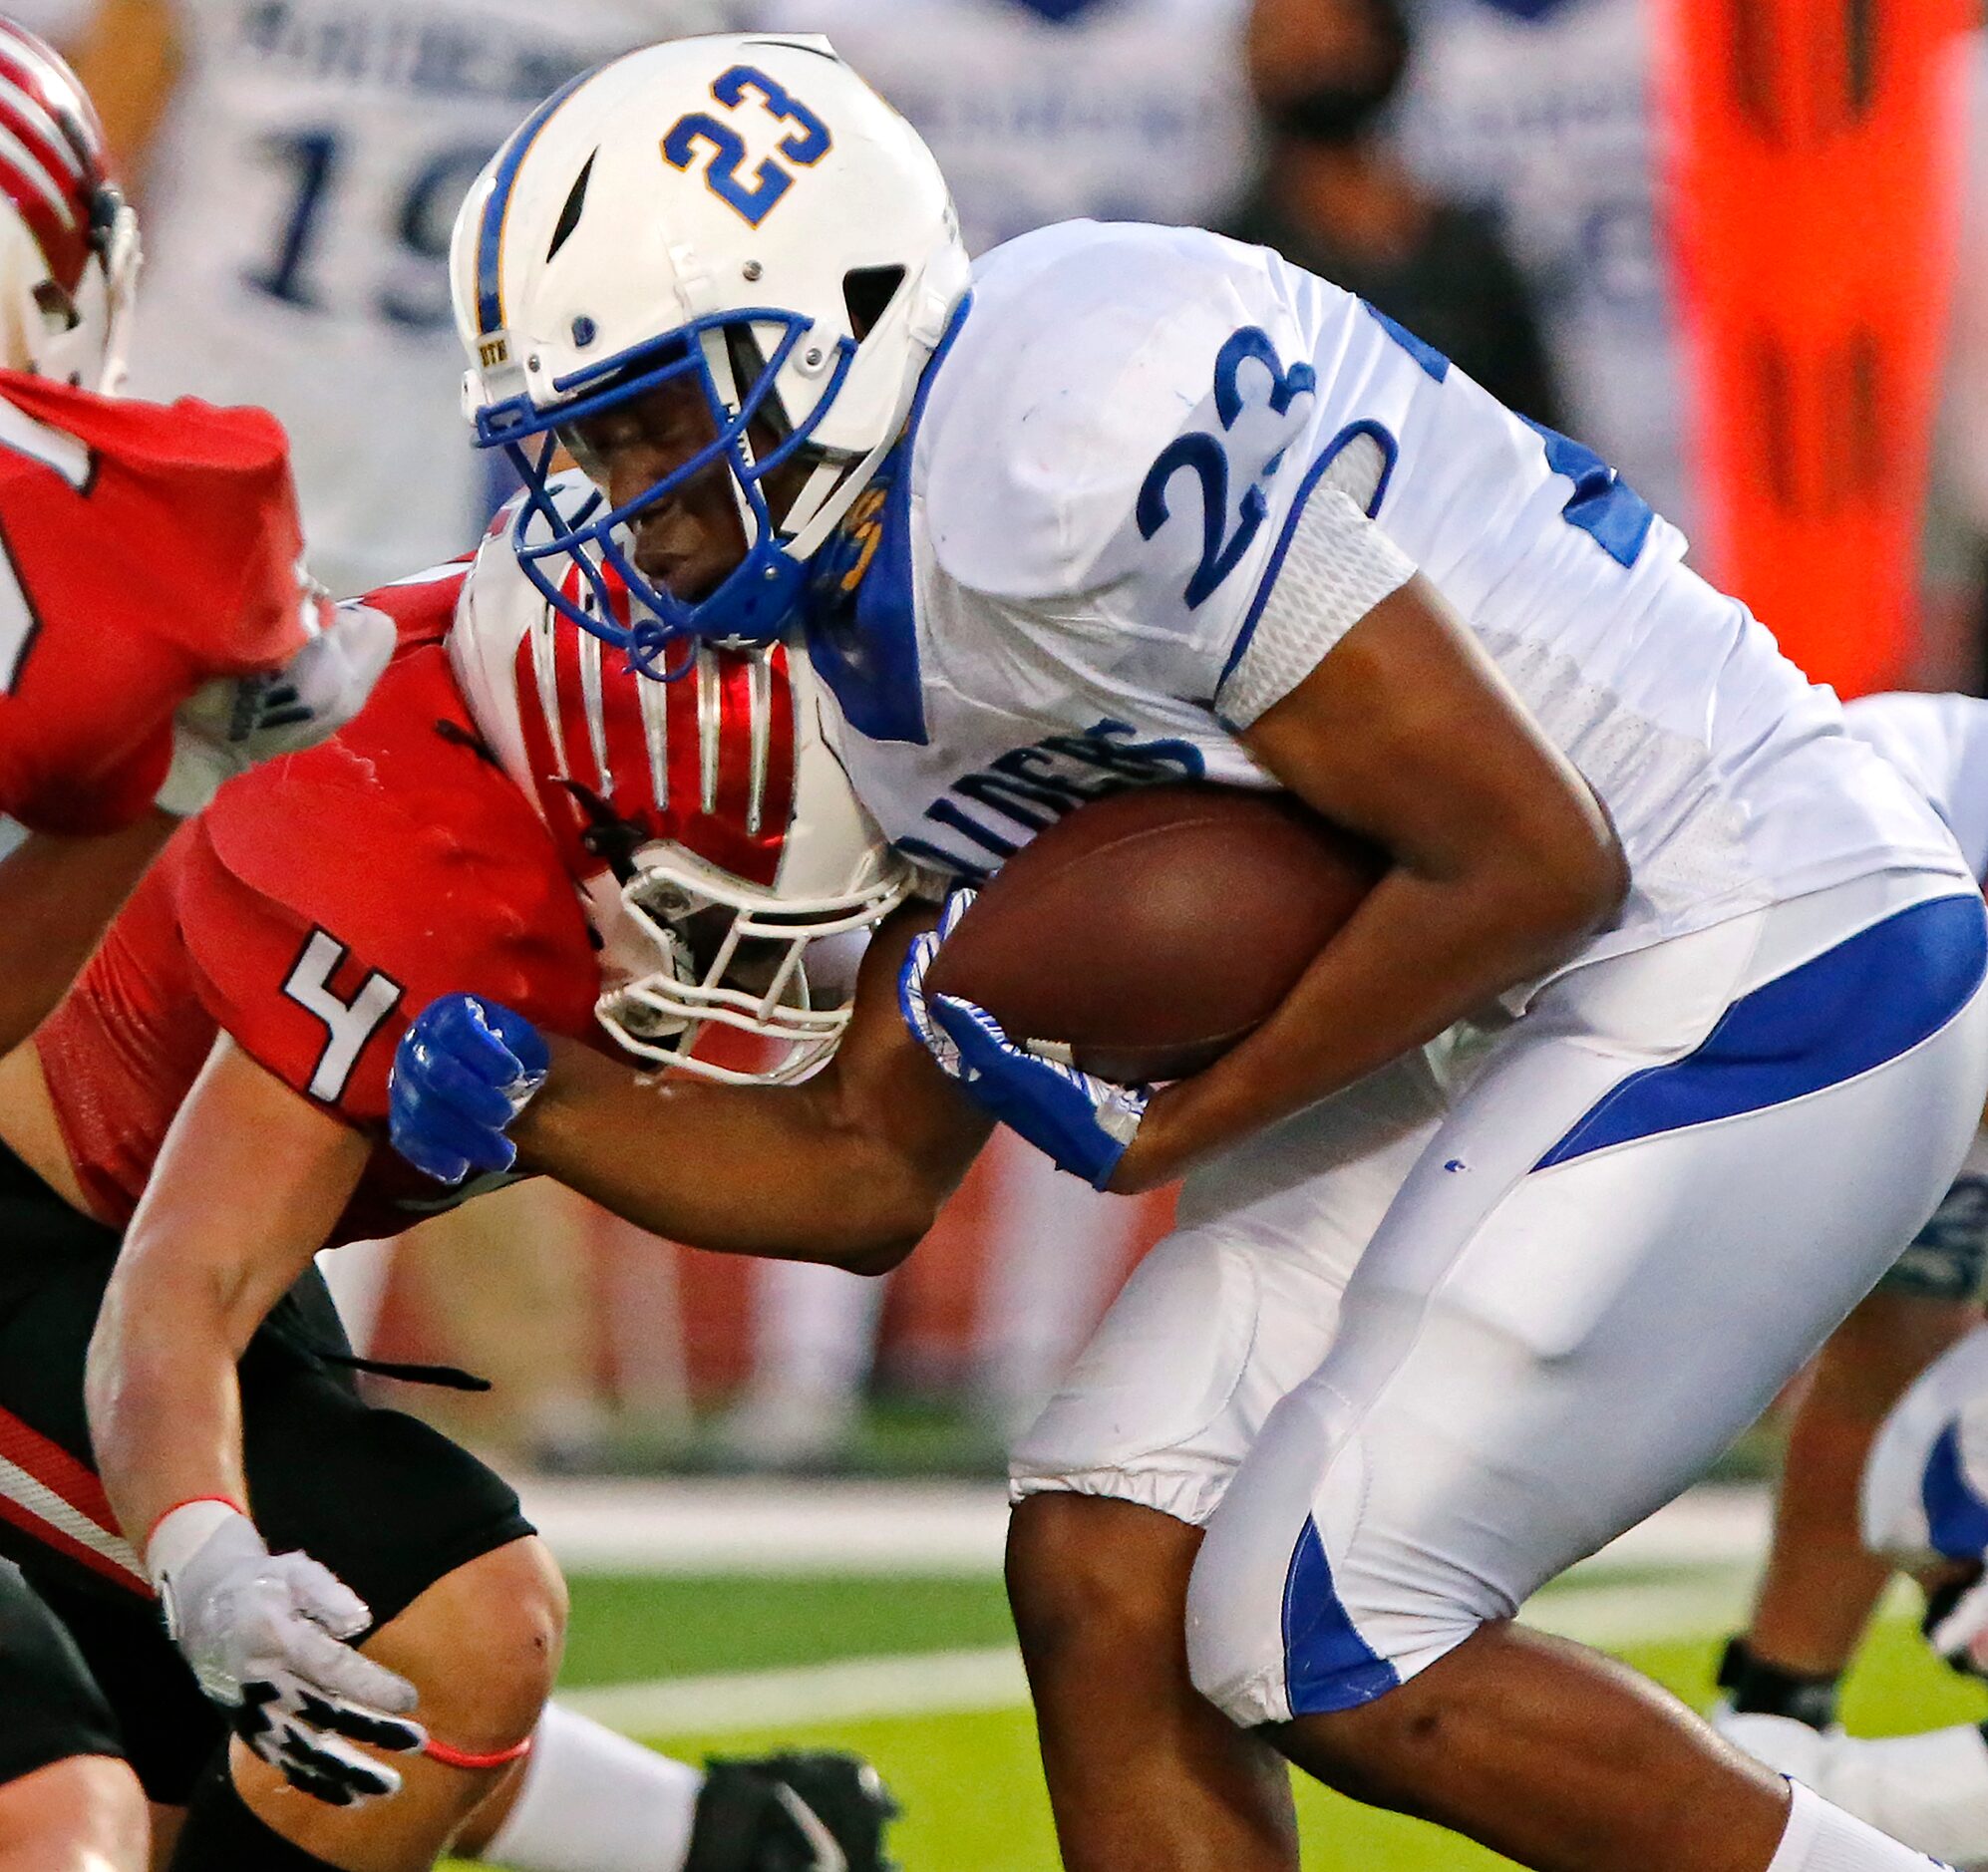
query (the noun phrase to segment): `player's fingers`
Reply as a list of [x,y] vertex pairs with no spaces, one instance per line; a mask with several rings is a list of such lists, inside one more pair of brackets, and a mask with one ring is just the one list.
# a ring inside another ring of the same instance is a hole
[[438,1099],[429,1098],[420,1084],[404,1078],[393,1087],[390,1111],[390,1131],[395,1150],[426,1175],[450,1187],[460,1183],[474,1170],[504,1170],[514,1161],[515,1149],[501,1132],[475,1125]]
[[496,1002],[481,999],[475,1003],[484,1028],[504,1047],[516,1070],[508,1084],[521,1084],[535,1088],[549,1072],[550,1054],[543,1037],[528,1019]]
[[924,985],[924,976],[938,950],[938,939],[935,932],[927,932],[913,940],[899,974],[900,1006],[905,1016],[915,1026],[923,1025],[926,1017]]
[[493,1086],[503,1086],[523,1075],[525,1068],[493,1022],[493,1005],[467,995],[452,997],[436,1005],[422,1018],[438,1049],[452,1054],[469,1070]]
[[977,1056],[990,1048],[1010,1052],[1006,1034],[994,1018],[978,1005],[955,996],[937,995],[929,997],[927,1003],[933,1018],[964,1052],[970,1048]]
[[[274,1762],[292,1782],[337,1806],[389,1796],[401,1790],[402,1777],[396,1769],[367,1755],[335,1736],[306,1729],[293,1722],[284,1729]],[[328,1790],[335,1789],[343,1798],[308,1783],[317,1783]]]
[[313,1730],[333,1733],[392,1752],[413,1752],[424,1748],[428,1739],[424,1726],[408,1717],[385,1716],[338,1698],[325,1697],[305,1689],[297,1698],[297,1717]]
[[343,1702],[381,1718],[405,1715],[415,1709],[419,1695],[413,1684],[312,1625],[299,1622],[287,1636],[286,1662],[299,1679],[320,1697]]
[[977,890],[969,886],[959,886],[949,893],[943,906],[937,933],[940,941],[949,936],[978,896]]
[[493,1083],[482,1068],[466,1065],[459,1056],[449,1051],[418,1046],[416,1052],[424,1100],[437,1100],[460,1113],[475,1125],[500,1130],[514,1115],[511,1102],[500,1088],[504,1082]]
[[341,1640],[363,1633],[372,1623],[371,1612],[365,1601],[332,1571],[306,1553],[293,1551],[271,1556],[269,1574],[283,1583],[292,1609],[324,1633]]
[[516,1147],[500,1128],[477,1124],[445,1104],[424,1101],[420,1127],[432,1146],[449,1159],[459,1159],[464,1167],[455,1180],[469,1172],[492,1173],[509,1170],[515,1162]]

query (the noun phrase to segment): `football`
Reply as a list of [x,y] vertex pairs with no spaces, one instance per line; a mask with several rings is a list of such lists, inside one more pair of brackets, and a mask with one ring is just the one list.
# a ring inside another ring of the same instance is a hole
[[939,952],[925,980],[928,992],[958,996],[986,1008],[1013,1041],[1067,1044],[1081,1068],[1122,1084],[1180,1079],[1204,1069],[1253,1030],[1276,1007],[1325,943],[1345,925],[1387,865],[1378,848],[1321,818],[1290,795],[1194,782],[1129,790],[1085,805],[1042,833],[1008,862],[979,893]]

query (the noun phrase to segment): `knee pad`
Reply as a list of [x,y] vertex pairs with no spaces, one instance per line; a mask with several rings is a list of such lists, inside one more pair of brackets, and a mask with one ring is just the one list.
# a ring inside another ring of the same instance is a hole
[[1310,1386],[1281,1404],[1211,1522],[1188,1583],[1186,1639],[1190,1677],[1197,1691],[1242,1727],[1356,1708],[1383,1696],[1466,1640],[1486,1619],[1509,1614],[1490,1584],[1413,1534],[1413,1523],[1376,1507],[1365,1441],[1341,1404]]

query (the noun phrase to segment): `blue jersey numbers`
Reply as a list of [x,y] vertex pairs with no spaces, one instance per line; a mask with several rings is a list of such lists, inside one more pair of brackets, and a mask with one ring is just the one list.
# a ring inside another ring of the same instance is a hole
[[[1182,592],[1187,609],[1197,609],[1223,582],[1241,560],[1269,512],[1262,484],[1280,466],[1287,441],[1302,419],[1292,417],[1293,405],[1316,391],[1315,370],[1305,361],[1284,369],[1267,334],[1256,326],[1237,330],[1223,345],[1214,364],[1212,395],[1220,435],[1196,430],[1173,439],[1156,459],[1139,491],[1134,516],[1142,538],[1151,540],[1170,518],[1169,487],[1183,472],[1195,481],[1201,498],[1202,550]],[[1237,466],[1245,482],[1239,498],[1230,502]],[[1263,447],[1266,418],[1273,426],[1267,455]]]
[[776,145],[777,156],[763,159],[748,180],[739,173],[749,155],[745,140],[729,121],[701,112],[688,114],[676,122],[662,139],[662,156],[675,168],[688,171],[701,150],[708,153],[705,170],[706,185],[754,227],[760,225],[796,179],[787,164],[805,168],[819,162],[831,147],[830,133],[821,119],[767,75],[751,67],[734,66],[711,85],[715,102],[735,111],[751,97],[774,119],[797,127]]

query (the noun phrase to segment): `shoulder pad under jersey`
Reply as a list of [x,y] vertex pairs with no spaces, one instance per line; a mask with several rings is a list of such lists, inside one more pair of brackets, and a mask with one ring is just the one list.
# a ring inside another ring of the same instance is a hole
[[461,593],[471,571],[474,554],[467,554],[371,590],[352,602],[380,611],[395,620],[400,652],[422,644],[443,643],[453,625]]
[[1110,579],[1145,483],[1162,450],[1195,425],[1197,412],[1212,400],[1212,363],[1235,332],[1259,326],[1286,352],[1293,322],[1284,300],[1291,269],[1271,254],[1197,229],[1077,221],[1041,229],[993,250],[976,265],[972,305],[934,381],[916,438],[913,471],[935,556],[950,578],[993,596],[1018,601],[1081,592]]

